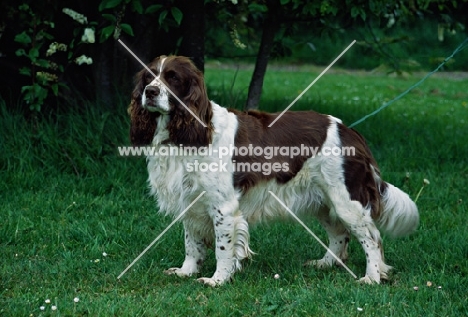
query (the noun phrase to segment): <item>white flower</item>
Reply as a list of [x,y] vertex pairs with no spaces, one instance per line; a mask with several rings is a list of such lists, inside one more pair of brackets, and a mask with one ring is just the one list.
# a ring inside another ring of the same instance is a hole
[[363,311],[363,308],[359,307],[357,307],[357,309],[359,312]]
[[234,25],[231,30],[230,35],[231,35],[231,39],[234,45],[239,48],[241,49],[245,49],[246,47],[246,45],[240,41],[240,40],[236,25]]
[[429,185],[430,184],[429,180],[425,179],[423,181],[424,185]]
[[385,14],[384,16],[389,19],[388,20],[386,27],[387,25],[387,28],[391,28],[395,23],[395,18],[394,14]]
[[280,277],[280,275],[279,274],[275,274],[274,277],[274,279],[279,279]]
[[57,306],[53,305],[52,304],[51,308],[53,311],[57,310]]
[[43,310],[41,311],[45,310],[45,306],[40,306],[40,310]]
[[92,58],[85,55],[81,55],[75,59],[75,63],[77,63],[79,65],[85,64],[90,65],[93,63]]
[[56,48],[55,43],[51,43],[48,50],[46,52],[46,56],[50,56],[54,54],[56,52]]
[[54,74],[46,72],[36,72],[37,79],[38,78],[39,78],[45,81],[55,82],[58,81],[58,76]]
[[77,303],[81,300],[77,297],[75,297],[74,300],[75,303]]
[[74,20],[81,24],[86,24],[88,23],[87,18],[83,15],[71,9],[67,8],[63,8],[62,12],[68,15]]
[[50,302],[50,299],[46,299],[45,302],[46,304],[50,304],[51,300]]
[[50,56],[54,54],[57,50],[62,51],[66,51],[67,49],[67,45],[62,43],[54,42],[50,44],[48,49],[46,53],[46,56]]
[[87,43],[95,43],[95,34],[94,29],[90,28],[85,28],[84,33],[81,38],[82,42]]
[[102,253],[103,257],[106,257],[108,254],[105,252]]

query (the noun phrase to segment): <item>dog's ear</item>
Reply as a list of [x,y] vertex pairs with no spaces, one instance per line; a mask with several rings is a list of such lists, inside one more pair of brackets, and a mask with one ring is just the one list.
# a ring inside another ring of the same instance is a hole
[[151,144],[156,130],[158,113],[152,113],[143,108],[141,102],[143,92],[146,85],[145,78],[146,70],[141,70],[135,77],[135,86],[131,98],[131,102],[127,110],[131,120],[130,133],[130,141],[133,146],[142,146]]
[[184,80],[186,96],[180,100],[207,126],[205,127],[183,106],[176,107],[168,126],[171,139],[175,144],[179,144],[195,146],[208,146],[212,141],[213,127],[212,122],[213,113],[211,103],[208,97],[204,80],[203,75],[189,59],[184,57],[177,57],[174,61],[178,66],[177,68]]

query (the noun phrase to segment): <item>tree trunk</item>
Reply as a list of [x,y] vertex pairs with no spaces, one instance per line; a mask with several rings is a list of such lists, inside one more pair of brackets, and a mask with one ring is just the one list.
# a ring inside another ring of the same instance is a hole
[[249,87],[248,95],[245,107],[246,110],[256,109],[258,108],[262,92],[263,83],[271,51],[273,47],[275,36],[279,28],[279,23],[277,15],[279,4],[274,0],[270,1],[267,1],[268,9],[268,15],[264,22],[260,47],[257,55],[255,67]]
[[[98,101],[108,106],[112,105],[115,101],[115,92],[113,84],[113,79],[114,51],[114,43],[109,40],[100,45],[97,54],[98,60],[94,61],[92,69],[94,74],[94,82],[98,84],[95,97]],[[111,54],[106,54],[103,52],[111,52]]]
[[202,72],[204,71],[205,35],[205,11],[204,0],[196,0],[188,1],[184,0],[176,3],[183,13],[183,18],[181,23],[182,35],[182,41],[178,53],[178,55],[188,56]]

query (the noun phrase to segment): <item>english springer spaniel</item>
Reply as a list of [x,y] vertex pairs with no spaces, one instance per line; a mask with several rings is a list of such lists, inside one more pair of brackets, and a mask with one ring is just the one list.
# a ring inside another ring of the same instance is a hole
[[[364,139],[358,132],[343,125],[339,119],[311,111],[287,112],[272,127],[268,127],[280,114],[255,111],[243,112],[224,108],[208,99],[203,76],[188,58],[177,56],[160,56],[148,65],[156,77],[145,69],[138,73],[129,110],[131,121],[130,135],[133,146],[152,146],[155,152],[146,158],[151,192],[156,197],[161,213],[177,217],[201,192],[206,192],[182,217],[185,234],[185,259],[181,267],[170,268],[164,273],[182,276],[191,276],[198,273],[205,259],[207,247],[214,246],[217,263],[213,277],[199,277],[200,282],[214,287],[231,280],[235,271],[241,268],[241,261],[253,254],[249,246],[249,224],[268,220],[275,217],[287,217],[289,212],[269,193],[274,193],[293,213],[314,215],[324,227],[328,235],[329,249],[321,259],[307,262],[321,268],[339,264],[330,252],[345,262],[350,233],[358,239],[367,257],[366,275],[359,280],[364,283],[380,283],[381,279],[387,279],[387,274],[391,267],[385,264],[380,229],[392,236],[402,236],[413,232],[420,222],[417,207],[405,192],[382,180],[379,169]],[[342,149],[352,150],[343,154]]]

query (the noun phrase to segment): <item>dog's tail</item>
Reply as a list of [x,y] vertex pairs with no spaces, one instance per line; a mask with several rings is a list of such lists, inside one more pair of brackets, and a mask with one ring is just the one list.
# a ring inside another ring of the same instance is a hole
[[381,187],[382,190],[381,195],[381,213],[377,223],[380,229],[390,236],[395,237],[401,237],[410,234],[415,231],[419,223],[419,216],[418,209],[414,201],[404,192],[390,183],[383,183]]

